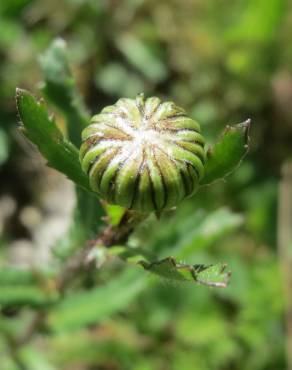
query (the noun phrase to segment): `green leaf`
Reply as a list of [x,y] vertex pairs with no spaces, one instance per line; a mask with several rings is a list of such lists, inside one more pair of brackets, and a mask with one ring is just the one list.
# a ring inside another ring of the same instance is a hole
[[207,160],[205,166],[205,175],[202,180],[201,185],[209,184],[230,174],[238,167],[241,161],[248,151],[249,137],[250,120],[248,120],[235,126],[227,126],[218,142],[207,151]]
[[44,355],[41,351],[31,346],[30,346],[25,345],[19,352],[19,356],[21,360],[25,365],[27,369],[32,370],[57,370],[49,361]]
[[129,71],[120,63],[110,63],[101,68],[99,67],[95,77],[95,81],[96,85],[107,93],[111,95],[132,97],[133,98],[143,91],[145,88],[142,77],[139,76],[131,71]]
[[[210,265],[196,264],[195,265],[178,263],[173,257],[166,257],[170,254],[176,253],[176,259],[185,260],[188,258],[193,258],[194,254],[209,247],[226,235],[228,235],[242,224],[243,218],[241,215],[233,213],[224,207],[206,215],[199,212],[196,218],[189,218],[187,223],[185,219],[179,220],[174,219],[174,225],[168,219],[169,228],[166,229],[166,239],[155,237],[155,242],[150,245],[150,250],[145,248],[138,247],[116,246],[106,249],[106,253],[116,256],[128,263],[140,265],[150,272],[170,280],[179,281],[191,281],[206,285],[213,286],[224,287],[228,284],[229,273],[225,271],[225,265],[221,264]],[[184,226],[183,232],[174,242],[174,236],[181,227],[180,221]],[[156,250],[156,254],[152,253],[151,250]]]
[[55,105],[66,118],[68,124],[69,138],[79,148],[81,141],[81,131],[90,123],[90,118],[86,108],[80,95],[77,90],[75,81],[70,71],[67,56],[66,44],[64,40],[60,39],[56,39],[47,50],[40,58],[40,62],[44,77],[44,83],[42,90],[45,96],[51,103]]
[[163,259],[159,259],[149,252],[141,248],[133,248],[122,246],[116,246],[109,249],[108,251],[111,255],[115,255],[127,262],[137,264],[141,266],[146,270],[159,276],[172,281],[188,282],[194,282],[198,284],[217,287],[226,287],[229,279],[230,273],[226,271],[226,264],[206,265],[200,264],[192,265],[183,263],[179,263],[172,257],[168,257]]
[[5,285],[26,285],[37,284],[44,280],[45,278],[49,277],[49,274],[43,271],[34,271],[22,269],[14,267],[0,267],[0,286]]
[[37,306],[41,306],[46,305],[53,302],[58,298],[55,292],[51,292],[36,286],[18,285],[6,285],[4,286],[0,286],[0,306],[23,305]]
[[286,5],[286,0],[249,0],[243,3],[245,7],[239,13],[239,19],[236,19],[236,23],[231,26],[226,33],[226,37],[228,41],[238,44],[248,42],[256,43],[261,42],[268,42],[272,40],[277,36],[277,32],[285,15]]
[[9,141],[8,136],[4,130],[0,128],[0,166],[5,163],[8,158],[9,154]]
[[52,287],[50,280],[53,276],[52,272],[44,271],[34,271],[18,269],[14,267],[2,267],[0,270],[0,305],[6,306],[15,305],[20,305],[41,306],[55,301],[58,295]]
[[117,226],[120,222],[126,211],[126,209],[120,206],[116,205],[109,204],[105,202],[104,201],[104,205],[108,218],[108,222],[113,226]]
[[43,103],[37,102],[36,100],[28,91],[17,89],[16,92],[16,98],[18,110],[23,127],[23,132],[38,148],[41,153],[48,161],[48,165],[64,174],[76,184],[85,189],[91,192],[89,185],[87,176],[83,172],[79,163],[79,156],[77,148],[70,142],[65,139],[53,120],[49,118],[47,111]]
[[149,262],[155,260],[157,260],[157,257],[152,253],[142,248],[136,247],[134,248],[121,245],[122,246],[114,246],[106,250],[108,254],[116,256],[120,258],[126,262],[131,263],[138,264],[142,261]]
[[97,234],[103,223],[104,210],[95,194],[87,192],[81,188],[76,188],[76,195],[77,199],[72,218],[71,223],[66,233],[61,236],[51,249],[55,257],[61,260],[65,261],[77,251],[83,248],[87,244],[88,240],[95,239]]
[[83,228],[87,233],[87,237],[90,236],[88,233],[92,232],[95,233],[98,231],[98,227],[103,223],[101,219],[105,213],[103,208],[95,193],[89,193],[80,188],[76,190],[77,200],[77,206],[75,210],[75,222],[82,225]]
[[[140,244],[147,246],[147,250],[152,250],[158,253],[158,258],[163,258],[174,254],[178,259],[186,260],[193,257],[197,252],[209,249],[222,238],[229,235],[241,226],[244,220],[243,216],[228,209],[223,207],[211,212],[201,209],[190,211],[187,215],[179,210],[176,211],[177,213],[174,217],[170,218],[161,219],[159,227],[155,228],[150,225],[141,236]],[[150,233],[148,231],[149,228],[154,230]]]
[[228,235],[239,227],[243,223],[243,219],[242,215],[231,212],[228,208],[221,208],[206,215],[201,222],[197,224],[197,227],[186,230],[185,235],[180,238],[172,250],[173,254],[173,250],[179,258],[183,259],[191,257],[195,253],[201,250],[205,250],[220,240],[224,236]]
[[206,265],[191,265],[182,263],[178,263],[173,257],[167,257],[167,258],[149,263],[144,261],[140,261],[140,264],[147,270],[164,278],[171,280],[184,282],[188,281],[203,285],[215,287],[226,287],[229,280],[230,272],[226,272],[226,264]]
[[[40,57],[40,62],[44,77],[44,83],[42,91],[46,98],[63,114],[66,119],[68,128],[69,139],[78,147],[80,146],[82,130],[89,124],[90,118],[81,96],[78,91],[76,85],[75,80],[70,71],[67,55],[67,50],[65,41],[61,39],[55,39],[45,53]],[[90,194],[82,189],[77,189],[77,202],[73,221],[67,239],[68,243],[65,247],[64,243],[61,250],[58,245],[55,249],[59,256],[67,256],[77,248],[83,245],[87,239],[91,237],[92,234],[96,232],[101,223],[101,217],[104,213],[100,203],[96,198],[96,194]]]
[[62,260],[66,260],[70,256],[85,246],[88,240],[92,238],[96,238],[96,234],[98,233],[99,229],[103,223],[104,210],[95,194],[87,192],[81,188],[77,188],[76,193],[77,199],[71,224],[67,231],[57,242],[52,248],[52,250],[55,256]]
[[154,82],[158,82],[164,79],[167,75],[167,70],[165,66],[157,56],[151,51],[150,47],[141,40],[132,34],[126,33],[118,37],[116,44],[119,49],[125,56],[132,65],[144,74],[149,80]]
[[91,290],[73,294],[67,297],[59,304],[54,308],[49,316],[49,324],[53,330],[57,331],[74,330],[90,324],[94,324],[115,313],[122,310],[145,288],[147,280],[144,275],[133,269],[127,269],[116,278],[105,285],[97,287]]

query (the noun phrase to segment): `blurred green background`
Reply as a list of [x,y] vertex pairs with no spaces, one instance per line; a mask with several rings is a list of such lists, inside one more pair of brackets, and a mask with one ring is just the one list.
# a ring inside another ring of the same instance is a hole
[[[158,222],[150,220],[130,241],[157,251],[167,248],[171,255],[179,255],[189,263],[227,262],[232,274],[229,288],[216,290],[189,284],[175,284],[151,278],[144,272],[131,276],[133,267],[120,266],[118,262],[109,263],[79,284],[77,296],[49,316],[49,324],[28,344],[21,347],[21,357],[29,370],[120,370],[124,369],[147,370],[282,370],[287,368],[285,349],[287,338],[284,321],[285,305],[277,246],[277,198],[282,166],[292,153],[292,2],[283,0],[0,0],[0,267],[13,266],[24,270],[47,265],[51,259],[51,248],[64,257],[71,248],[61,235],[68,229],[74,200],[74,192],[70,183],[47,166],[35,150],[17,130],[18,121],[14,97],[16,86],[30,90],[39,96],[42,77],[39,59],[55,38],[62,37],[67,43],[70,66],[91,113],[97,113],[103,106],[114,103],[119,97],[132,97],[141,92],[174,101],[200,122],[203,132],[211,143],[226,125],[252,119],[250,152],[238,170],[226,180],[203,189],[193,198]],[[31,319],[33,309],[7,304],[0,304],[0,370],[23,370],[9,342],[10,333],[22,331]],[[62,118],[58,112],[52,110],[62,127]],[[93,290],[101,284],[101,290]]]

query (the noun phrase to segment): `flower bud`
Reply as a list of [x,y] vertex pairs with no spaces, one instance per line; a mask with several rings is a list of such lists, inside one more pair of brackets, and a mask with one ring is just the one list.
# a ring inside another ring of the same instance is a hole
[[144,99],[143,95],[138,95],[136,99],[119,99],[116,104],[104,108],[101,113],[93,117],[91,123],[82,133],[82,145],[80,151],[80,159],[83,170],[88,174],[92,190],[97,192],[102,198],[111,203],[142,212],[160,211],[177,205],[185,198],[193,194],[197,187],[204,173],[205,152],[204,147],[204,139],[200,132],[200,127],[197,122],[186,116],[185,111],[171,102],[161,102],[160,98],[154,97]]

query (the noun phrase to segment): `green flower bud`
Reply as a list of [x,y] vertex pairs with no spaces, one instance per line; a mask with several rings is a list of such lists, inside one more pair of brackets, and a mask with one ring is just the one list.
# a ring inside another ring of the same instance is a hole
[[197,122],[186,116],[185,111],[171,102],[161,102],[159,98],[155,97],[144,99],[143,95],[138,95],[136,99],[120,99],[115,105],[104,108],[100,114],[94,116],[90,125],[82,133],[82,145],[80,151],[80,159],[83,170],[88,174],[91,188],[98,193],[102,198],[111,203],[142,212],[160,211],[177,205],[185,198],[193,194],[204,173],[205,152],[204,147],[204,139],[200,132],[200,127]]

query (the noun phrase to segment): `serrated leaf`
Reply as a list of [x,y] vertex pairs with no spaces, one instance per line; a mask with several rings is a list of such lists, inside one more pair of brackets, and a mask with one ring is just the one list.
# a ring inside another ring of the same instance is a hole
[[205,175],[201,182],[201,185],[209,184],[217,180],[225,177],[234,171],[248,151],[249,137],[250,120],[249,120],[234,126],[227,126],[223,134],[215,145],[208,150],[207,155],[207,160],[205,166]]
[[[67,48],[64,40],[59,38],[54,41],[40,58],[40,63],[44,78],[42,91],[45,96],[62,114],[66,119],[68,130],[68,136],[72,143],[79,147],[81,140],[81,131],[90,123],[90,118],[82,98],[78,92],[75,80],[70,70],[67,55]],[[84,191],[84,187],[76,190],[77,200],[72,223],[66,236],[62,238],[62,242],[57,244],[54,248],[54,254],[60,258],[66,259],[77,249],[83,246],[86,241],[96,233],[101,223],[101,218],[104,213],[100,203],[96,198],[96,194]],[[78,164],[80,159],[75,158]]]
[[144,261],[140,261],[140,264],[147,270],[151,272],[167,279],[176,281],[181,282],[188,281],[203,285],[215,287],[226,287],[228,283],[230,272],[226,272],[226,264],[206,265],[199,264],[197,265],[191,265],[182,263],[178,263],[173,257],[167,257],[167,258],[149,263]]
[[[44,79],[42,91],[45,96],[64,116],[67,122],[69,139],[79,148],[81,140],[81,131],[90,123],[90,118],[82,98],[78,92],[75,80],[70,70],[68,60],[66,42],[59,38],[54,40],[47,50],[40,58],[40,62],[43,73]],[[64,257],[72,252],[77,248],[83,245],[87,239],[97,232],[97,230],[101,223],[101,217],[104,213],[100,203],[96,199],[96,194],[90,193],[79,188],[77,191],[77,199],[73,222],[71,227],[72,232],[69,233],[67,240],[72,236],[67,248],[62,249],[58,248],[58,254]],[[74,232],[77,229],[79,233]],[[77,233],[78,237],[74,239]]]
[[81,131],[90,123],[90,118],[86,108],[80,95],[77,90],[75,81],[70,70],[67,55],[66,44],[64,40],[59,38],[55,40],[40,58],[40,63],[44,77],[44,84],[42,88],[42,92],[49,101],[56,106],[66,118],[68,125],[69,138],[75,145],[79,147],[81,140]]
[[141,266],[146,270],[168,280],[180,282],[194,282],[198,284],[217,287],[226,287],[229,279],[230,273],[226,271],[226,265],[224,264],[209,265],[197,264],[193,265],[177,262],[174,257],[169,257],[159,260],[151,253],[141,248],[133,248],[122,246],[116,246],[109,249],[108,251],[111,255],[115,255],[127,262],[137,264]]
[[49,118],[47,111],[44,105],[36,100],[28,91],[17,89],[16,92],[16,100],[19,114],[23,127],[23,132],[38,148],[41,153],[48,162],[48,165],[64,174],[76,184],[85,189],[91,192],[89,185],[87,176],[83,172],[79,163],[79,156],[77,148],[72,143],[65,139],[53,120]]
[[[168,280],[179,281],[188,281],[209,286],[222,287],[226,287],[229,279],[229,272],[225,271],[226,266],[222,263],[211,265],[195,264],[195,265],[177,262],[176,259],[184,260],[194,255],[198,250],[205,249],[225,235],[228,234],[242,224],[243,220],[241,215],[233,213],[229,210],[225,208],[221,208],[210,214],[203,216],[200,212],[198,219],[190,219],[183,233],[173,245],[173,237],[168,238],[172,229],[175,235],[177,231],[174,225],[170,224],[170,230],[167,229],[167,240],[159,239],[155,241],[161,246],[158,256],[151,252],[152,249],[158,250],[158,245],[151,245],[151,250],[138,247],[132,247],[120,245],[114,246],[106,249],[106,253],[116,256],[128,263],[140,265],[150,272]],[[162,258],[172,253],[176,253],[176,258],[170,257]],[[196,224],[195,228],[192,226]]]

